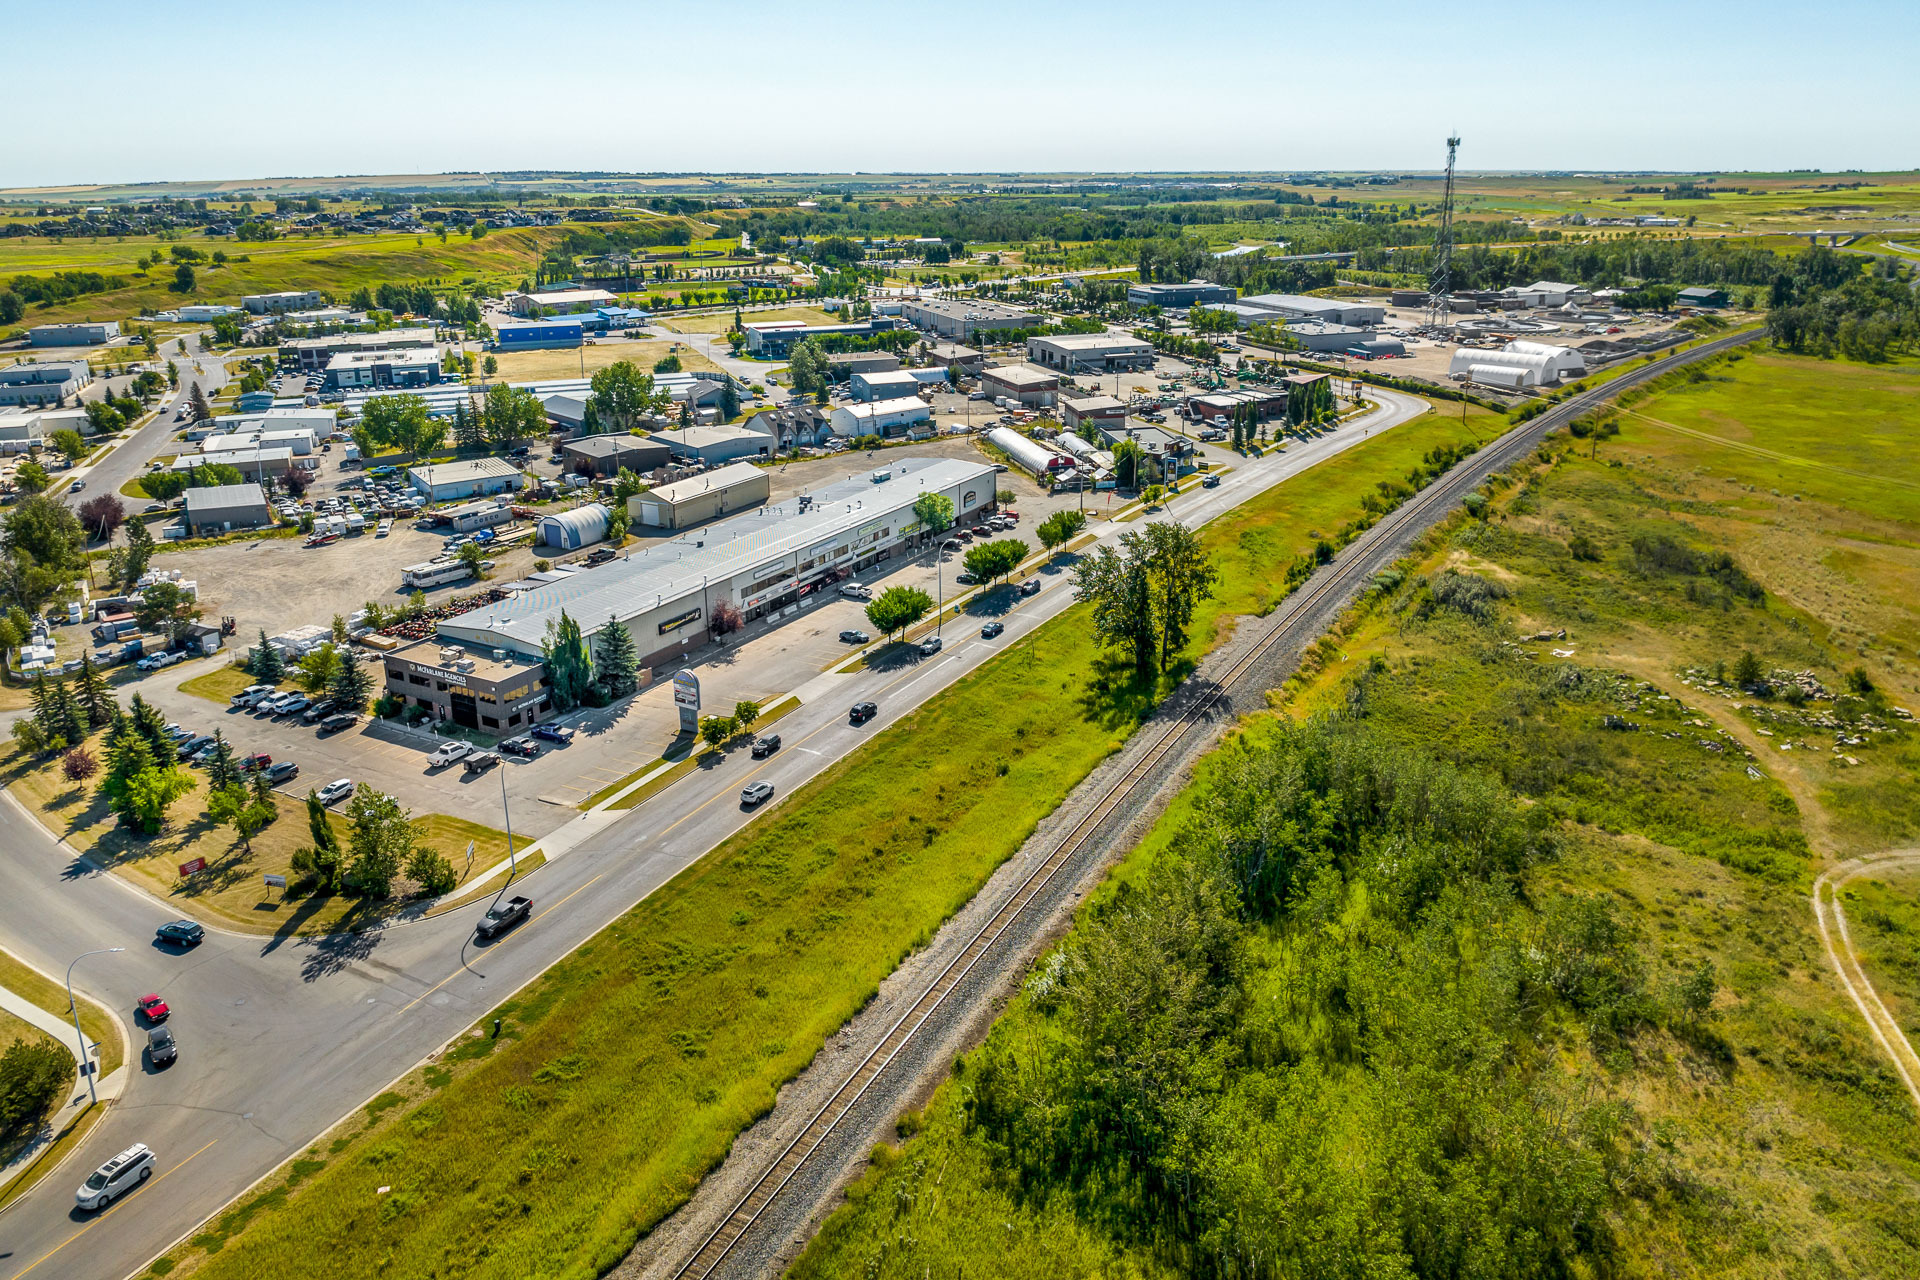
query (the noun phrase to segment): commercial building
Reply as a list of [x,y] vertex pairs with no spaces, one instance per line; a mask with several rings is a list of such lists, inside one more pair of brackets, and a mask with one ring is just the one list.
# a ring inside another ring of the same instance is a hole
[[767,470],[742,461],[628,497],[628,512],[635,523],[652,528],[685,529],[757,506],[769,500],[771,477]]
[[946,339],[967,342],[980,333],[1034,329],[1047,323],[1042,315],[1016,306],[980,299],[906,299],[902,301],[901,317],[920,332],[934,334]]
[[847,437],[899,435],[914,424],[931,421],[932,415],[930,407],[916,396],[904,396],[836,407],[831,410],[830,418],[834,434]]
[[550,427],[556,435],[573,435],[584,431],[586,423],[586,408],[590,398],[586,395],[552,394],[541,397],[541,402]]
[[505,298],[514,315],[525,318],[545,314],[564,314],[593,311],[601,307],[613,308],[618,306],[619,301],[616,295],[601,289],[560,288],[528,293],[511,293]]
[[509,523],[513,518],[511,510],[507,503],[498,499],[482,499],[443,509],[437,513],[438,521],[458,533],[465,533]]
[[1514,286],[1501,291],[1501,299],[1514,301],[1521,306],[1543,308],[1558,308],[1570,304],[1591,301],[1591,294],[1580,285],[1567,283],[1541,280],[1524,287]]
[[1717,288],[1701,286],[1694,286],[1680,289],[1676,296],[1676,303],[1681,306],[1701,308],[1720,308],[1728,305],[1728,297],[1725,291]]
[[422,387],[439,383],[443,378],[441,357],[437,348],[382,351],[350,351],[335,355],[327,361],[322,384],[329,389]]
[[1324,298],[1304,295],[1264,294],[1241,299],[1244,305],[1267,311],[1282,319],[1301,319],[1357,327],[1370,327],[1384,323],[1387,309],[1379,303],[1347,298]]
[[227,304],[189,304],[177,308],[174,313],[180,322],[208,322],[228,316],[246,313],[246,308]]
[[1586,372],[1583,356],[1576,349],[1517,339],[1498,351],[1463,348],[1456,350],[1450,360],[1449,376],[1469,375],[1473,380],[1504,386],[1513,379],[1504,376],[1498,379],[1483,378],[1477,370],[1501,368],[1518,371],[1519,379],[1514,385],[1528,387],[1557,384],[1563,377],[1580,377]]
[[282,343],[278,351],[278,362],[283,369],[295,369],[304,373],[317,373],[327,368],[330,361],[337,355],[430,349],[435,348],[435,331],[428,327],[415,327],[371,333],[340,334],[293,339]]
[[1096,395],[1078,398],[1068,398],[1061,401],[1062,422],[1069,430],[1078,431],[1084,423],[1102,426],[1124,424],[1127,417],[1127,407],[1122,401],[1108,396]]
[[432,719],[503,736],[535,723],[551,710],[544,663],[539,657],[442,644],[436,640],[423,640],[385,655],[385,692],[428,712]]
[[247,311],[254,314],[277,314],[320,307],[326,302],[323,294],[318,291],[282,291],[278,292],[242,296],[242,304]]
[[323,440],[335,432],[338,424],[336,411],[330,408],[312,408],[275,407],[257,411],[225,416],[207,420],[216,432],[239,433],[264,433],[305,430],[316,440]]
[[770,456],[773,448],[772,437],[764,432],[735,426],[718,425],[691,427],[656,433],[650,438],[665,445],[675,458],[714,465],[746,458]]
[[609,530],[611,513],[602,503],[594,502],[540,518],[538,525],[539,544],[563,551],[579,549],[604,540]]
[[107,343],[121,332],[117,321],[38,325],[28,329],[28,342],[31,347],[91,346]]
[[95,379],[86,361],[21,363],[0,368],[0,406],[21,405],[40,407],[57,407],[69,396],[76,396]]
[[803,400],[789,403],[775,410],[755,415],[751,420],[755,429],[771,433],[777,450],[784,451],[803,446],[817,446],[823,444],[834,435],[831,417],[825,409]]
[[184,472],[198,466],[220,465],[233,467],[257,483],[269,477],[277,478],[285,476],[294,466],[292,449],[286,447],[266,448],[258,446],[231,448],[194,454],[183,454],[175,459],[169,469],[175,472]]
[[706,642],[713,607],[726,600],[748,621],[788,608],[826,584],[922,541],[925,534],[911,508],[928,491],[948,495],[960,524],[976,518],[995,501],[995,476],[990,465],[966,459],[914,457],[895,460],[882,471],[829,485],[799,499],[763,507],[637,550],[609,564],[565,576],[438,623],[441,639],[537,661],[548,626],[563,611],[578,621],[592,646],[610,617],[628,627],[645,668],[678,661],[688,648]]
[[185,490],[183,520],[190,536],[267,526],[271,523],[270,511],[260,483],[249,483],[196,487]]
[[901,368],[900,358],[895,353],[880,351],[832,353],[827,357],[830,373],[837,380],[844,379],[853,374],[884,372]]
[[1202,309],[1232,316],[1238,328],[1245,329],[1259,325],[1277,323],[1279,318],[1272,311],[1239,302],[1206,304]]
[[1154,362],[1154,352],[1150,343],[1130,335],[1103,333],[1099,334],[1041,336],[1030,338],[1027,343],[1027,356],[1029,361],[1042,367],[1063,372],[1109,372],[1151,369]]
[[365,319],[364,315],[345,307],[324,307],[315,309],[289,312],[282,315],[280,321],[282,325],[300,326],[315,330],[334,330]]
[[407,472],[411,485],[430,501],[439,502],[516,491],[522,487],[524,477],[517,468],[502,459],[490,457],[411,467]]
[[1344,351],[1354,348],[1369,336],[1369,331],[1354,326],[1314,320],[1288,322],[1283,326],[1303,350],[1318,352]]
[[643,438],[623,433],[586,436],[569,441],[563,448],[564,467],[568,471],[592,477],[614,477],[623,468],[641,476],[671,463],[672,454],[668,447],[652,438]]
[[1123,420],[1119,424],[1101,426],[1100,438],[1110,449],[1123,440],[1131,440],[1141,448],[1147,459],[1145,482],[1166,481],[1178,475],[1180,460],[1192,454],[1194,446],[1187,438],[1154,426],[1129,424]]
[[930,344],[925,350],[926,359],[930,365],[942,369],[957,365],[965,372],[975,372],[984,365],[984,353],[978,349],[954,343],[941,342]]
[[560,317],[551,319],[529,320],[500,324],[497,330],[496,347],[501,352],[542,349],[568,349],[581,347],[584,340],[584,327],[579,318]]
[[743,325],[749,354],[765,358],[784,358],[798,342],[808,339],[847,338],[862,339],[898,327],[893,317],[876,316],[863,321],[835,324],[809,324],[796,320],[748,322]]
[[1058,374],[1031,364],[1023,363],[985,368],[980,375],[981,389],[995,399],[1005,398],[1027,408],[1043,408],[1052,406],[1056,401],[1060,384]]
[[[856,372],[850,377],[849,391],[860,400],[871,401],[915,396],[924,382],[913,371],[896,369],[884,372]],[[943,381],[945,376],[943,369],[922,371],[933,374]]]
[[9,454],[23,452],[32,448],[45,446],[54,432],[69,428],[85,435],[90,427],[83,409],[55,409],[51,410],[17,407],[0,408],[0,453]]
[[1237,296],[1237,289],[1197,279],[1185,283],[1135,284],[1128,286],[1127,301],[1132,306],[1156,306],[1166,309],[1184,309],[1197,305],[1213,303],[1232,303]]

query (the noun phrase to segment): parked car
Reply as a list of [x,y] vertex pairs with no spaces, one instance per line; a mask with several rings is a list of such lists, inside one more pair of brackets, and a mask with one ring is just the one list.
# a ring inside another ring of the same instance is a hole
[[177,1058],[177,1046],[171,1026],[161,1026],[149,1029],[148,1044],[148,1054],[151,1064],[156,1067],[171,1065]]
[[170,1007],[157,993],[149,993],[138,998],[137,1005],[140,1015],[150,1024],[157,1024],[166,1020],[170,1015]]
[[501,760],[499,755],[490,751],[481,751],[472,753],[465,757],[464,764],[464,770],[468,773],[481,773],[499,764]]
[[774,793],[774,785],[770,782],[761,779],[750,784],[741,791],[741,806],[750,808],[760,804],[771,798]]
[[759,736],[754,742],[751,749],[751,757],[756,758],[766,758],[781,747],[781,737],[777,734]]
[[327,698],[311,704],[302,714],[302,721],[309,724],[315,724],[327,717],[339,705],[337,699]]
[[151,1177],[155,1162],[154,1153],[144,1143],[136,1143],[110,1159],[89,1176],[75,1194],[76,1206],[82,1210],[97,1210],[105,1207],[128,1190]]
[[476,936],[485,939],[491,939],[530,915],[532,899],[522,896],[515,897],[494,903],[476,925]]
[[984,639],[990,639],[1000,636],[1004,631],[1004,626],[1000,621],[994,620],[986,623],[982,626],[980,635]]
[[1033,578],[1021,584],[1018,593],[1021,597],[1028,597],[1038,594],[1042,588],[1042,582],[1037,578]]
[[257,684],[248,687],[230,698],[230,706],[237,708],[252,708],[259,702],[276,694],[275,685]]
[[924,656],[930,656],[940,651],[943,645],[942,637],[937,635],[927,637],[920,641],[917,647],[920,654]]
[[850,710],[850,722],[855,725],[864,724],[877,714],[877,705],[870,701],[863,701],[855,704]]
[[194,758],[203,750],[214,745],[214,738],[202,735],[191,738],[182,744],[177,750],[176,759],[183,762]]
[[440,768],[463,759],[474,752],[473,745],[463,741],[450,741],[444,743],[428,756],[427,762],[428,768]]
[[611,561],[617,557],[617,553],[612,547],[599,547],[590,552],[584,560],[590,566],[596,566]]
[[340,732],[350,728],[357,722],[357,718],[354,714],[342,712],[327,716],[320,723],[318,727],[320,733],[329,734]]
[[846,629],[839,634],[839,640],[844,643],[853,644],[867,644],[870,640],[870,636],[862,630],[856,629]]
[[873,591],[865,585],[850,582],[841,586],[838,593],[841,597],[854,600],[866,601],[873,599]]
[[266,771],[266,777],[270,783],[276,785],[290,780],[298,775],[299,767],[296,763],[282,760],[271,764]]
[[281,696],[267,704],[267,708],[275,717],[293,714],[304,710],[312,705],[312,700],[304,693],[292,692]]
[[242,758],[239,763],[239,767],[242,772],[252,772],[266,769],[274,763],[270,754],[264,753],[252,753]]
[[502,741],[499,745],[499,750],[506,753],[527,757],[538,756],[540,749],[539,744],[528,736],[516,736]]
[[158,927],[156,931],[157,940],[187,947],[197,946],[205,937],[204,927],[194,921],[182,919],[168,922]]
[[979,583],[979,578],[972,573],[964,571],[956,575],[956,583],[963,585],[970,585]]
[[319,790],[318,797],[323,805],[330,805],[352,794],[355,785],[351,779],[341,778],[327,784]]
[[531,736],[540,740],[563,744],[570,742],[576,731],[570,727],[551,724],[538,724],[531,731]]

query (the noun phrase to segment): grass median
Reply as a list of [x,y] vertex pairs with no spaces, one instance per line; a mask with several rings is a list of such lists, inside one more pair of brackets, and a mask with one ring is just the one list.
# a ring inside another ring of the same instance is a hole
[[[463,1036],[438,1062],[396,1083],[393,1103],[307,1153],[162,1261],[167,1273],[260,1280],[306,1274],[319,1259],[343,1274],[598,1276],[691,1194],[730,1146],[909,953],[925,943],[1100,761],[1121,745],[1167,685],[1141,682],[1093,642],[1086,606],[1076,606],[838,762],[475,1024],[504,1019],[500,1038]],[[1355,448],[1380,453],[1376,468],[1398,476],[1405,448],[1417,455],[1446,437],[1425,418]],[[1253,500],[1256,505],[1295,502],[1302,487],[1328,488],[1318,470]],[[1352,466],[1342,480],[1353,512],[1376,471]],[[1274,533],[1277,555],[1297,536]]]

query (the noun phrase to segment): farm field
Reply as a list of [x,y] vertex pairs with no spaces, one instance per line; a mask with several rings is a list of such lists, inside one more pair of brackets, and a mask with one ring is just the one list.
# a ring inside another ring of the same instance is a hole
[[[686,1197],[704,1174],[910,949],[921,944],[1138,721],[1162,689],[1141,687],[1094,646],[1078,609],[935,698],[680,876],[496,1011],[506,1022],[499,1039],[464,1041],[435,1067],[406,1077],[389,1112],[309,1156],[327,1166],[285,1195],[280,1175],[261,1187],[270,1207],[236,1206],[198,1242],[174,1253],[174,1276],[292,1275],[321,1253],[348,1269],[388,1255],[401,1267],[450,1266],[468,1275],[521,1275],[540,1258],[572,1257],[584,1275],[603,1270]],[[1422,447],[1453,437],[1443,418],[1430,414],[1356,447],[1353,453]],[[1353,513],[1372,481],[1360,473],[1331,485],[1315,470],[1256,500],[1256,505],[1304,489],[1346,493]],[[378,1149],[378,1178],[403,1197],[404,1215],[369,1212],[366,1153]],[[426,1193],[450,1163],[474,1168],[475,1180],[459,1194]],[[469,1229],[487,1204],[510,1206],[483,1240]],[[488,1133],[492,1160],[472,1162],[474,1134]],[[936,756],[923,751],[928,739],[952,744]],[[1290,531],[1272,534],[1275,548],[1294,545]]]
[[[871,1166],[790,1273],[798,1277],[980,1274],[1179,1275],[1225,1253],[1298,1260],[1304,1274],[1348,1273],[1408,1249],[1427,1268],[1464,1239],[1495,1274],[1536,1270],[1685,1276],[1906,1275],[1920,1266],[1920,1166],[1910,1141],[1916,1108],[1827,966],[1805,894],[1820,861],[1912,844],[1920,825],[1911,796],[1914,732],[1851,682],[1860,654],[1833,638],[1820,612],[1779,594],[1767,559],[1718,556],[1740,530],[1789,522],[1821,552],[1832,520],[1918,533],[1872,491],[1794,507],[1704,488],[1750,455],[1687,438],[1684,470],[1631,424],[1596,450],[1563,436],[1495,491],[1488,519],[1457,518],[1421,545],[1262,716],[1205,763],[1185,793],[1082,911],[1074,935],[1038,964],[1020,999]],[[1699,393],[1761,441],[1792,444],[1795,426],[1775,420],[1778,387],[1841,394],[1892,372],[1762,355],[1711,370],[1748,388],[1683,382],[1639,402],[1672,417]],[[1915,1024],[1920,875],[1885,872],[1845,891],[1865,961],[1903,1026]],[[1409,833],[1382,858],[1357,848],[1316,863],[1312,849],[1340,848],[1342,780],[1390,762],[1441,831],[1450,806],[1473,812],[1472,837]],[[1520,1014],[1498,961],[1505,937],[1550,958],[1589,946],[1610,955],[1622,1004],[1547,979]],[[1495,859],[1503,821],[1550,836],[1496,874],[1481,860],[1421,889],[1424,861],[1468,845]],[[1256,895],[1208,935],[1208,892],[1250,894],[1249,880],[1219,880],[1249,848],[1271,852],[1281,901]],[[1303,766],[1326,804],[1281,841],[1272,806]],[[1875,649],[1865,671],[1897,707],[1913,683],[1914,659]],[[1558,1171],[1523,1175],[1554,1204],[1502,1189],[1505,1142]],[[1712,676],[1748,651],[1778,677],[1760,698]],[[1828,694],[1806,701],[1784,672],[1807,672]],[[1625,1150],[1652,1162],[1625,1177]],[[1561,1228],[1576,1203],[1589,1229]]]

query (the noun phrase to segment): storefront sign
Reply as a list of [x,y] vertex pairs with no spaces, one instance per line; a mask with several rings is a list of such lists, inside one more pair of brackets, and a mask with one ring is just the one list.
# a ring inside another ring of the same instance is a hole
[[659,623],[658,632],[663,635],[678,630],[698,621],[701,615],[701,609],[697,607]]
[[683,669],[675,674],[672,680],[675,704],[679,714],[680,732],[691,735],[699,731],[700,688],[698,678],[692,671]]

